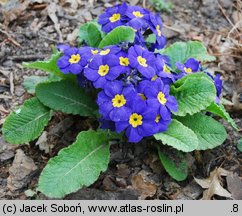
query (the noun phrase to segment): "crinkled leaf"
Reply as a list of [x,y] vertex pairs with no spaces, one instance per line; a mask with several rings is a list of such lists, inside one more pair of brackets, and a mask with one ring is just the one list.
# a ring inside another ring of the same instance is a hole
[[196,134],[198,138],[198,145],[197,150],[202,150],[211,149],[216,147],[220,145],[226,140],[227,134],[225,129],[223,125],[218,122],[211,117],[204,115],[200,113],[199,113],[192,115],[193,116],[188,115],[184,117],[179,117],[178,120],[183,123],[186,127],[190,128]]
[[238,128],[236,124],[232,118],[230,116],[228,112],[227,112],[222,104],[217,104],[214,102],[206,109],[207,111],[219,116],[228,121],[234,129],[238,130]]
[[50,109],[44,106],[38,99],[34,97],[26,101],[25,102],[19,109],[14,112],[11,113],[7,118],[3,126],[2,130],[4,138],[7,142],[14,144],[23,144],[31,141],[35,139],[40,135],[44,128],[48,123],[51,118],[51,113]]
[[154,136],[156,140],[158,140],[162,141],[163,144],[166,144],[184,152],[190,152],[196,149],[198,145],[198,139],[195,133],[190,129],[177,120],[173,119],[170,125],[169,126],[167,131],[160,133],[155,134]]
[[202,73],[196,73],[185,76],[184,78],[183,78],[174,83],[171,88],[171,92],[176,98],[178,102],[178,112],[174,113],[176,115],[180,116],[184,116],[188,114],[192,115],[205,109],[213,102],[216,96],[216,90],[214,85],[212,81],[206,74]]
[[78,39],[80,43],[85,43],[89,46],[94,47],[98,47],[99,44],[102,39],[102,36],[100,28],[98,28],[98,24],[93,22],[90,22],[85,24],[80,27]]
[[190,58],[194,58],[202,62],[209,62],[214,61],[217,59],[215,57],[208,54],[206,48],[201,42],[197,41],[190,41],[186,42],[177,42],[164,49],[158,51],[159,53],[164,54],[169,56],[171,60],[171,62],[173,69],[175,68],[175,64],[178,62],[185,63],[186,60]]
[[36,94],[40,101],[45,105],[49,107],[54,110],[61,111],[65,113],[72,114],[78,114],[82,116],[94,116],[94,113],[97,109],[96,103],[92,99],[88,94],[87,92],[86,92],[76,84],[68,80],[63,80],[56,82],[44,83],[40,83],[36,88]]
[[37,61],[29,63],[25,62],[23,63],[23,67],[26,68],[36,69],[44,71],[49,73],[53,73],[53,74],[62,78],[63,79],[67,79],[75,81],[76,80],[76,76],[72,74],[63,74],[60,70],[57,65],[57,61],[61,56],[61,52],[57,52],[53,54],[52,54],[51,58],[45,61]]
[[105,131],[101,131],[97,132],[93,131],[84,131],[79,134],[77,138],[75,143],[74,143],[68,147],[61,150],[56,157],[50,159],[47,165],[44,169],[40,176],[38,190],[50,197],[57,198],[61,198],[68,194],[76,191],[81,188],[85,186],[89,186],[97,179],[101,172],[106,170],[108,166],[110,154],[109,151],[109,143],[108,145],[109,135]]
[[188,174],[188,167],[186,154],[173,148],[170,148],[163,146],[161,149],[160,146],[157,146],[160,160],[164,167],[171,177],[178,181],[182,181],[186,179]]
[[120,44],[118,43],[125,42],[133,42],[135,37],[135,33],[133,29],[131,27],[121,26],[116,28],[106,35],[102,40],[99,45],[99,48],[102,48],[106,46]]

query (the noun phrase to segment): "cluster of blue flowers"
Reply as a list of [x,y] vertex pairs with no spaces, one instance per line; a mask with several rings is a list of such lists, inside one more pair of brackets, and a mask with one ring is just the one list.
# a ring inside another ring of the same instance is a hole
[[156,37],[156,42],[152,44],[151,49],[154,50],[155,48],[162,49],[165,45],[166,39],[162,33],[162,21],[159,14],[154,15],[154,14],[147,10],[137,6],[129,6],[125,3],[118,5],[107,9],[104,13],[100,15],[98,19],[98,23],[102,26],[102,30],[107,33],[108,33],[118,26],[130,26],[136,31],[135,44],[140,45],[144,47],[146,44],[145,40],[144,35],[152,32]]
[[[80,85],[92,87],[98,89],[97,102],[101,116],[100,121],[103,128],[107,128],[115,130],[119,133],[125,131],[128,138],[129,142],[139,142],[142,138],[166,131],[172,119],[172,112],[178,111],[178,105],[175,97],[170,95],[170,85],[179,79],[191,73],[203,70],[200,64],[196,59],[190,58],[185,64],[177,63],[176,66],[180,73],[174,73],[171,68],[169,57],[149,51],[144,44],[143,33],[148,30],[152,30],[157,36],[155,47],[159,48],[163,47],[165,43],[165,39],[161,32],[162,24],[160,17],[154,15],[148,11],[142,8],[134,6],[128,6],[125,3],[106,10],[99,18],[98,21],[101,25],[103,31],[109,32],[116,27],[122,25],[130,26],[136,30],[136,41],[133,43],[123,43],[106,47],[101,50],[99,49],[86,46],[78,48],[60,45],[59,49],[64,55],[58,60],[57,65],[64,74],[71,73],[77,75]],[[214,77],[211,76],[215,83],[218,95],[218,100],[221,93],[221,81],[218,76]]]

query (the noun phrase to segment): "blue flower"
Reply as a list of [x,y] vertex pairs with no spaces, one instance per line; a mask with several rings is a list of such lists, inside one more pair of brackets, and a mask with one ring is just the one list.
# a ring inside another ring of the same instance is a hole
[[153,67],[152,67],[154,63],[155,59],[155,58],[154,54],[143,48],[140,46],[136,45],[132,47],[131,47],[128,52],[128,57],[132,68],[136,68],[143,76],[147,78],[151,78],[155,75],[155,71]]
[[169,85],[164,85],[162,81],[159,79],[154,80],[156,81],[151,82],[151,84],[145,89],[144,93],[147,98],[147,102],[149,106],[157,107],[156,108],[157,112],[161,117],[164,120],[170,120],[171,118],[171,111],[176,112],[178,109],[178,105],[176,100],[174,96],[169,95],[170,88]]
[[136,91],[132,85],[127,86],[123,86],[123,83],[120,81],[114,81],[107,85],[105,86],[103,91],[101,91],[98,95],[97,104],[98,102],[99,107],[99,111],[102,116],[106,119],[111,119],[111,120],[116,122],[121,120],[126,116],[131,114],[131,108],[129,107],[131,103],[137,95]]
[[104,88],[105,85],[111,81],[115,80],[120,74],[122,69],[119,64],[119,59],[114,55],[106,55],[102,56],[100,55],[96,55],[85,69],[84,71],[84,75],[88,80],[92,81],[95,88]]
[[114,45],[110,45],[112,46],[107,46],[105,47],[101,50],[100,50],[98,54],[104,56],[110,54],[116,55],[121,52],[121,47]]
[[126,136],[128,137],[128,141],[131,142],[138,142],[144,137],[153,135],[156,131],[156,127],[155,121],[156,115],[156,111],[147,105],[146,102],[140,99],[138,99],[133,101],[131,108],[132,111],[131,114],[125,115],[124,114],[123,119],[115,123],[116,127],[116,131],[119,133],[123,131],[124,130],[126,130]]
[[57,44],[57,49],[63,53],[64,51],[65,50],[70,48],[70,46],[65,44],[59,44],[58,46]]
[[222,84],[221,75],[220,74],[216,74],[214,78],[214,81],[217,92],[217,96],[219,97],[221,95],[222,91]]
[[122,69],[122,73],[129,74],[130,74],[131,69],[130,64],[130,60],[129,60],[127,52],[123,51],[120,51],[117,55],[119,59],[119,63]]
[[155,17],[154,14],[150,13],[150,16],[148,21],[150,25],[150,27],[152,31],[156,36],[156,42],[153,46],[153,51],[156,47],[156,49],[161,49],[165,46],[166,42],[166,39],[162,33],[162,27],[163,25],[160,15],[157,13]]
[[181,62],[176,63],[176,67],[182,72],[185,74],[189,74],[194,72],[198,72],[200,68],[200,64],[198,60],[197,62],[197,60],[193,58],[189,58],[185,63],[186,64],[179,63]]
[[148,19],[150,12],[147,10],[137,6],[129,6],[126,12],[126,16],[131,20],[126,24],[137,30],[143,29],[146,30],[148,26],[146,20]]
[[102,26],[102,30],[107,33],[114,29],[115,27],[123,25],[127,22],[127,17],[125,16],[125,12],[126,12],[128,7],[126,3],[122,3],[124,4],[120,4],[113,7],[107,8],[105,12],[99,16],[98,21],[98,23]]
[[146,101],[147,99],[146,95],[145,94],[146,89],[151,85],[151,82],[147,80],[144,80],[142,81],[138,84],[136,88],[139,96],[140,96],[142,100]]
[[65,74],[71,73],[73,74],[77,74],[81,73],[85,66],[87,65],[88,61],[87,57],[84,55],[82,55],[82,53],[80,49],[76,48],[72,47],[74,48],[67,48],[63,49],[63,53],[64,55],[58,59],[57,64],[57,65],[61,71],[62,72]]
[[114,132],[115,130],[115,122],[114,122],[110,120],[105,119],[105,118],[102,117],[98,119],[101,125],[100,128],[103,129],[109,129]]
[[81,73],[77,75],[77,78],[78,84],[86,90],[89,91],[87,90],[93,89],[93,85],[92,82],[91,82],[85,77],[83,73]]
[[146,42],[141,31],[139,29],[137,32],[136,30],[134,44],[139,45],[143,46],[141,47],[146,47]]
[[156,126],[156,130],[155,133],[160,133],[165,131],[169,128],[168,127],[172,120],[171,118],[166,120],[163,119],[159,113],[157,113],[155,121]]
[[219,104],[220,102],[220,98],[222,91],[222,83],[221,76],[220,74],[216,74],[215,77],[210,74],[209,72],[204,72],[213,80],[216,90],[216,94],[215,103]]
[[[155,67],[156,75],[161,78],[164,84],[168,84],[169,85],[175,82],[175,78],[169,65],[169,58],[166,56],[161,55],[157,55],[155,63]],[[155,78],[154,76],[153,80]]]
[[100,53],[100,49],[86,46],[81,47],[79,48],[81,56],[85,56],[86,58],[87,60],[88,58],[88,62],[90,62],[92,58],[96,55]]

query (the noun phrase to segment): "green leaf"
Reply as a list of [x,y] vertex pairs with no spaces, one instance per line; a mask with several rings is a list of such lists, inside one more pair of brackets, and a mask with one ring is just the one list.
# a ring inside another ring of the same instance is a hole
[[238,143],[237,147],[240,152],[242,152],[242,139],[240,139]]
[[106,46],[119,44],[121,42],[133,42],[135,37],[135,33],[133,29],[130,27],[123,26],[119,26],[106,35],[102,40],[99,45],[99,48],[102,48]]
[[106,170],[108,166],[110,156],[108,140],[109,140],[109,135],[104,131],[94,132],[96,131],[84,131],[79,134],[77,138],[75,143],[68,147],[61,150],[56,157],[50,159],[47,165],[44,169],[40,176],[38,190],[40,191],[49,197],[56,198],[61,198],[70,193],[74,192],[83,187],[91,185],[99,176],[101,172]]
[[238,130],[238,128],[236,124],[232,118],[230,116],[228,112],[227,112],[222,104],[219,104],[219,105],[214,102],[206,109],[207,111],[219,116],[228,121],[235,130]]
[[217,59],[215,57],[208,54],[206,48],[201,42],[195,41],[190,41],[186,42],[177,42],[164,49],[157,51],[161,54],[168,55],[170,58],[173,69],[175,69],[175,64],[178,62],[185,63],[187,59],[192,58],[194,58],[202,62],[209,62],[214,61]]
[[147,37],[146,42],[147,43],[155,43],[156,41],[156,35],[155,34],[151,34]]
[[35,88],[39,83],[44,82],[48,80],[48,76],[37,76],[33,75],[33,76],[26,77],[24,80],[23,85],[25,89],[26,89],[28,93],[33,94],[35,93]]
[[35,76],[35,75],[28,77],[25,78],[24,81],[23,85],[25,89],[26,89],[28,93],[33,94],[35,93],[35,89],[38,84],[40,83],[50,81],[48,82],[59,81],[62,79],[60,77],[56,76],[53,74],[49,74],[49,76]]
[[212,118],[208,116],[204,115],[200,113],[198,113],[192,116],[188,115],[184,117],[177,119],[181,122],[187,127],[194,131],[198,138],[198,146],[195,150],[202,150],[211,149],[216,147],[220,145],[226,140],[227,134],[225,129],[224,126]]
[[63,74],[60,70],[57,65],[57,61],[61,56],[61,52],[57,52],[57,53],[52,54],[51,58],[49,60],[43,61],[37,61],[29,63],[24,62],[23,64],[23,68],[28,68],[41,70],[46,72],[51,73],[62,78],[63,79],[67,79],[75,81],[76,80],[76,76],[72,74]]
[[173,4],[170,2],[168,2],[164,0],[150,0],[151,5],[155,8],[156,11],[161,12],[165,12],[170,13],[172,12]]
[[93,22],[89,22],[81,26],[79,32],[79,38],[78,38],[80,43],[84,43],[83,42],[87,43],[88,46],[94,47],[98,47],[99,44],[102,39],[102,35],[100,30],[97,25],[99,24]]
[[198,139],[195,133],[190,129],[177,120],[173,119],[170,125],[169,126],[167,131],[160,133],[154,135],[155,139],[157,140],[161,140],[163,144],[166,144],[184,152],[190,152],[196,149],[198,145]]
[[171,177],[178,181],[182,181],[186,179],[188,174],[188,167],[186,154],[180,151],[177,151],[176,149],[164,146],[161,149],[160,146],[157,146],[159,157],[162,164],[165,169],[169,174]]
[[46,107],[35,97],[25,101],[25,102],[19,109],[14,112],[11,113],[7,118],[3,126],[2,130],[4,138],[7,142],[14,144],[23,144],[31,141],[35,139],[40,135],[44,128],[48,123],[51,118],[51,113],[50,109]]
[[56,82],[44,83],[40,83],[36,88],[36,94],[40,101],[45,105],[49,107],[54,110],[61,111],[65,113],[72,114],[78,114],[82,116],[94,116],[94,112],[98,109],[97,108],[96,104],[87,93],[76,84],[68,80],[61,80],[63,81]]
[[175,96],[178,102],[178,112],[174,113],[176,115],[180,116],[184,116],[188,114],[192,115],[205,109],[213,102],[216,96],[216,90],[214,85],[212,81],[206,74],[202,73],[195,73],[186,76],[183,78],[177,81],[172,85],[171,90],[171,94]]

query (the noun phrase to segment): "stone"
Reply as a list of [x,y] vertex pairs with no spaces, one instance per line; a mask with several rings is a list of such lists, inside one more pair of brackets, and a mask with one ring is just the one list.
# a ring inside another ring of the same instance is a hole
[[104,191],[92,188],[84,188],[75,193],[71,194],[66,197],[66,199],[71,200],[137,200],[138,198],[138,194],[135,190],[131,189],[126,189],[118,190],[114,192],[108,191]]
[[2,137],[0,137],[0,166],[4,165],[10,161],[14,158],[14,152],[15,146],[9,144],[4,141]]
[[38,168],[35,164],[32,158],[29,157],[24,154],[23,150],[19,149],[17,151],[12,165],[9,169],[9,174],[10,174],[7,180],[7,187],[12,191],[17,191],[22,189],[27,186],[27,185],[31,180],[34,175],[38,169]]

